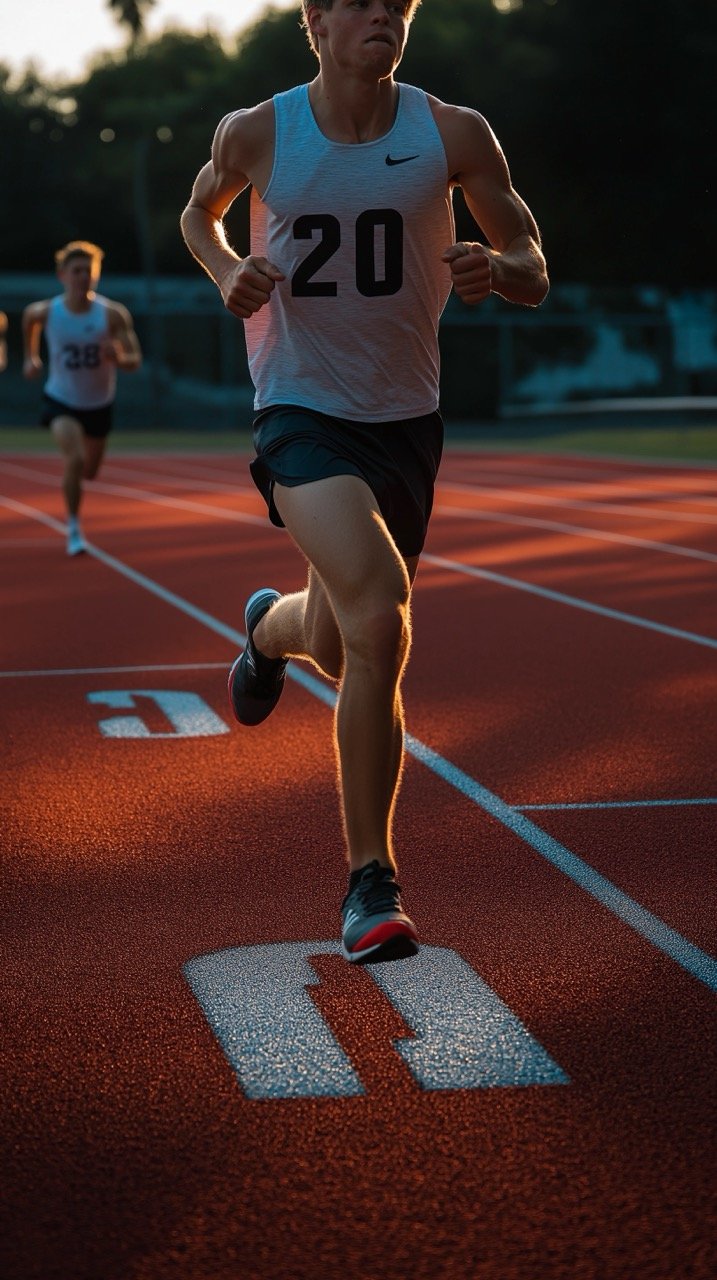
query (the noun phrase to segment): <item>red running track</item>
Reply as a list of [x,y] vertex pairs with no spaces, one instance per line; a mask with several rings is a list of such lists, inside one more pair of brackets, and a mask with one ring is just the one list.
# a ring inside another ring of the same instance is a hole
[[426,943],[420,961],[393,965],[394,987],[346,965],[334,951],[344,879],[333,779],[330,712],[313,683],[291,683],[275,715],[256,731],[229,728],[224,674],[240,643],[244,597],[258,584],[296,589],[303,567],[285,536],[268,526],[240,456],[112,456],[85,503],[93,555],[65,558],[56,458],[33,455],[0,458],[4,864],[8,906],[3,970],[5,1191],[2,1274],[10,1280],[302,1280],[350,1276],[368,1280],[616,1280],[713,1277],[717,1272],[714,1189],[715,1003],[715,757],[717,473],[704,469],[555,456],[448,452],[415,599],[415,639],[404,691],[412,744],[398,810],[397,839],[406,901]]

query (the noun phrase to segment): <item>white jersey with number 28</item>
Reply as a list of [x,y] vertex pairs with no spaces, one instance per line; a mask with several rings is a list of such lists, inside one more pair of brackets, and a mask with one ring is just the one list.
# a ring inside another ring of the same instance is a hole
[[114,400],[116,385],[116,365],[103,357],[103,344],[110,335],[108,300],[96,294],[87,310],[78,313],[68,310],[62,295],[52,299],[45,327],[45,335],[49,359],[49,374],[45,388],[46,394],[70,408],[85,409],[102,408]]

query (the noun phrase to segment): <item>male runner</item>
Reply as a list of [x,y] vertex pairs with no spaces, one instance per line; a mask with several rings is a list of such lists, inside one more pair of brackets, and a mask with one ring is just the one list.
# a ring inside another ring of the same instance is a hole
[[23,313],[24,377],[35,378],[41,373],[40,341],[43,331],[49,356],[49,375],[46,383],[41,423],[49,428],[65,459],[63,490],[67,511],[67,553],[73,557],[86,549],[79,521],[83,479],[94,479],[98,473],[112,426],[117,368],[130,372],[139,368],[142,356],[129,311],[122,305],[95,293],[100,276],[103,252],[97,245],[84,241],[72,241],[55,254],[57,273],[64,293],[29,305]]
[[[314,81],[223,118],[216,131],[210,160],[200,172],[181,222],[188,247],[218,285],[227,310],[244,321],[250,369],[256,390],[254,481],[266,498],[272,522],[285,526],[308,562],[308,586],[292,596],[264,587],[249,598],[244,615],[248,644],[230,671],[229,690],[236,717],[245,726],[261,723],[280,697],[288,657],[307,659],[339,684],[335,726],[341,804],[351,874],[343,907],[342,953],[351,962],[397,959],[417,952],[417,932],[402,906],[392,843],[392,820],[403,760],[403,715],[400,686],[410,644],[410,593],[428,523],[442,444],[437,327],[451,288],[469,305],[479,305],[492,291],[513,302],[537,306],[549,289],[536,221],[512,186],[504,157],[486,121],[474,110],[448,105],[416,88],[394,81],[419,0],[303,0],[303,21],[320,66]],[[251,185],[251,253],[242,261],[227,243],[222,220],[236,195]],[[455,242],[451,192],[460,185],[470,210],[488,242]]]

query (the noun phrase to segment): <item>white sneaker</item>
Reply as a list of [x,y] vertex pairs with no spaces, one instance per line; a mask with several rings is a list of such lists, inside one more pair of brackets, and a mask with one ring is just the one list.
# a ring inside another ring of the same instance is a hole
[[67,539],[67,556],[74,556],[86,552],[87,548],[85,542],[79,529],[69,529]]

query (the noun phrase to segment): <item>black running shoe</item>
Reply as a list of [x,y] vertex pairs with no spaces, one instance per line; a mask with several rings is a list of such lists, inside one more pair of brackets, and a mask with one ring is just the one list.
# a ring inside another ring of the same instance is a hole
[[283,690],[287,659],[269,659],[257,651],[253,643],[253,632],[260,620],[280,597],[280,593],[273,589],[264,588],[255,592],[247,601],[245,612],[246,648],[233,664],[228,677],[228,693],[235,717],[241,724],[251,726],[261,723],[273,710]]
[[345,959],[352,963],[374,963],[401,959],[416,955],[418,951],[418,939],[415,927],[402,908],[400,889],[392,869],[375,860],[357,872],[351,874],[349,891],[341,907],[343,925],[341,951]]

